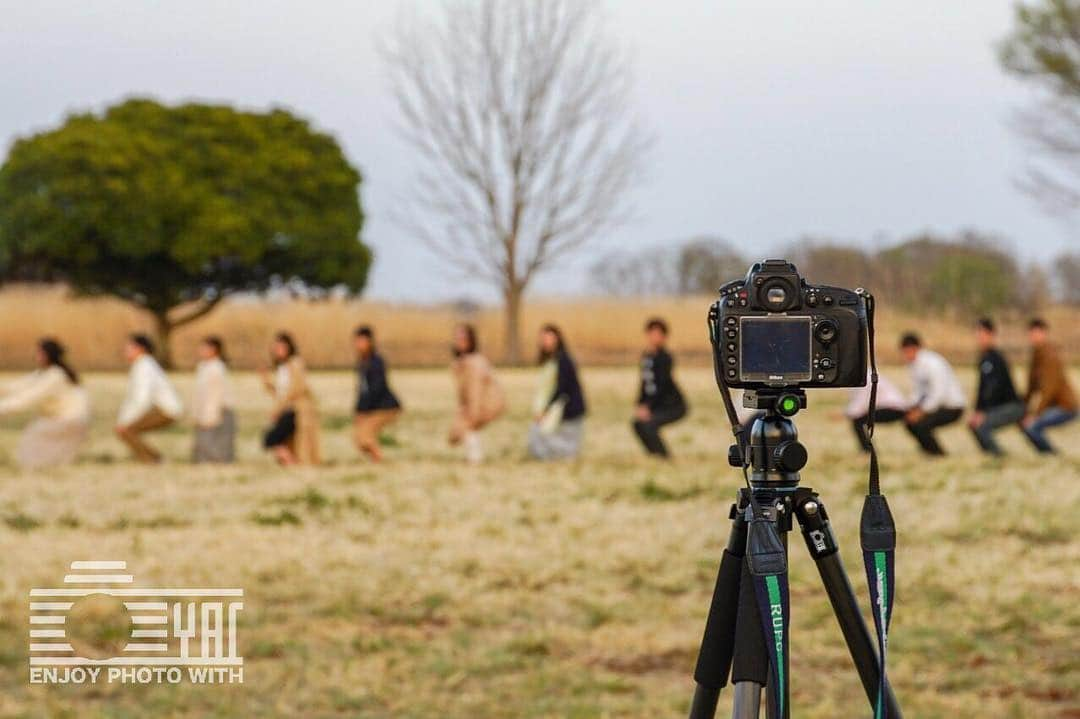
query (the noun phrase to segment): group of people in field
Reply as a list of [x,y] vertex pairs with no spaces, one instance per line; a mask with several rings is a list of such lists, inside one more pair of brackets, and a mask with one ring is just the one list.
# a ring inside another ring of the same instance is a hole
[[[196,463],[228,463],[235,460],[237,428],[236,402],[223,339],[213,335],[199,343],[194,390],[189,411],[154,355],[153,342],[143,334],[131,334],[123,349],[129,367],[127,391],[117,416],[115,433],[138,462],[157,463],[163,458],[147,436],[188,418],[193,428],[192,461]],[[993,433],[1009,425],[1017,425],[1039,453],[1054,452],[1045,430],[1075,420],[1079,406],[1057,348],[1049,340],[1047,323],[1033,318],[1028,329],[1032,353],[1027,389],[1022,397],[1015,389],[1008,363],[998,348],[996,326],[984,318],[976,326],[979,384],[969,425],[980,447],[989,454],[1002,454]],[[37,370],[0,389],[0,415],[36,410],[38,415],[23,431],[15,456],[21,466],[33,469],[71,462],[88,437],[91,422],[90,401],[77,373],[67,363],[63,345],[48,337],[37,344]],[[576,364],[558,327],[547,323],[538,334],[538,375],[526,445],[530,458],[548,460],[576,457],[582,449],[587,404]],[[899,344],[916,392],[908,399],[888,379],[880,377],[874,421],[879,424],[902,421],[926,455],[945,455],[934,431],[961,419],[967,406],[965,393],[946,358],[925,347],[917,335],[905,334]],[[269,346],[273,369],[261,371],[261,380],[273,403],[268,425],[262,437],[263,448],[281,465],[320,464],[320,414],[299,349],[290,334],[280,331]],[[449,444],[461,447],[469,463],[483,462],[482,429],[506,412],[506,397],[490,361],[481,352],[475,326],[460,323],[453,331],[451,371],[456,383],[456,409],[448,433]],[[667,349],[668,325],[655,317],[645,324],[638,393],[632,420],[633,431],[648,454],[663,458],[671,456],[660,429],[687,416],[688,405],[673,376],[674,359]],[[402,404],[389,385],[387,363],[376,348],[374,331],[367,325],[356,328],[353,339],[357,362],[357,389],[353,415],[353,439],[358,450],[372,462],[381,461],[380,432],[402,415]],[[860,447],[868,451],[869,385],[853,389],[846,410]],[[741,418],[748,425],[757,415],[745,413]]]
[[[975,343],[979,352],[977,361],[978,385],[968,424],[980,449],[989,455],[1000,456],[1004,453],[994,436],[997,431],[1008,426],[1016,426],[1038,452],[1049,454],[1056,451],[1046,435],[1048,429],[1074,421],[1080,408],[1058,348],[1050,341],[1048,324],[1037,317],[1028,322],[1028,336],[1031,352],[1027,385],[1022,396],[1016,389],[1008,361],[999,349],[997,326],[991,318],[982,318],[975,324]],[[915,395],[908,399],[886,378],[880,377],[874,421],[878,424],[902,422],[927,456],[940,456],[947,454],[935,435],[937,429],[960,421],[969,405],[966,395],[951,366],[943,356],[925,347],[917,335],[909,333],[900,338],[900,352],[909,366]],[[869,385],[853,390],[846,412],[861,447],[869,452],[869,441],[866,430],[869,410]]]

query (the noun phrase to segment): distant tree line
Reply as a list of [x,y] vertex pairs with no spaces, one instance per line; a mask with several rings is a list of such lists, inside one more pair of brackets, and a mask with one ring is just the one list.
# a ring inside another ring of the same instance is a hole
[[[851,288],[865,287],[890,302],[911,310],[933,307],[958,316],[971,316],[1008,307],[1038,307],[1052,301],[1080,306],[1080,253],[1064,253],[1048,265],[1022,264],[997,238],[968,230],[951,236],[923,232],[882,249],[868,249],[825,238],[805,238],[775,252],[761,253],[790,259],[810,282]],[[617,296],[653,295],[664,296],[710,294],[727,281],[742,276],[753,261],[763,258],[718,237],[697,237],[681,242],[668,243],[636,252],[616,251],[598,260],[591,269],[592,286],[599,293]]]

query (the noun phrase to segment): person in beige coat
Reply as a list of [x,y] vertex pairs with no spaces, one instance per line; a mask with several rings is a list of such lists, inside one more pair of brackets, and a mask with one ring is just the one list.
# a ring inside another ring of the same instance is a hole
[[86,391],[80,384],[78,376],[64,360],[65,349],[57,340],[47,338],[39,341],[36,358],[39,369],[0,389],[0,415],[36,410],[40,415],[30,422],[20,438],[16,454],[17,463],[25,469],[38,469],[71,462],[88,437],[89,421],[89,403]]
[[506,405],[504,393],[495,376],[490,361],[479,352],[475,328],[469,324],[460,324],[454,329],[453,342],[454,359],[451,368],[457,387],[457,410],[448,438],[451,445],[463,444],[466,458],[471,463],[482,463],[484,455],[479,433],[482,428],[502,414]]
[[262,374],[264,385],[275,401],[271,419],[273,423],[264,436],[264,447],[273,453],[280,465],[320,464],[319,437],[319,418],[316,403],[307,381],[305,364],[299,355],[293,340],[288,333],[281,332],[276,335],[271,347],[271,356],[276,368],[272,377],[265,369]]

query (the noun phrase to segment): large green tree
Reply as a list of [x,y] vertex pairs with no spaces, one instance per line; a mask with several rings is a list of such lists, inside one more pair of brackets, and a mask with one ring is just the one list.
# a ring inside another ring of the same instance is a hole
[[336,286],[358,293],[365,285],[373,255],[359,238],[363,218],[358,197],[359,173],[349,164],[336,140],[286,111],[242,112],[226,106],[187,104],[171,107],[147,99],[131,99],[98,114],[74,114],[59,128],[16,141],[0,171],[0,279],[65,282],[79,293],[116,296],[145,309],[152,317],[168,363],[170,333],[177,327],[207,314],[229,293],[261,290],[295,282],[317,292]]

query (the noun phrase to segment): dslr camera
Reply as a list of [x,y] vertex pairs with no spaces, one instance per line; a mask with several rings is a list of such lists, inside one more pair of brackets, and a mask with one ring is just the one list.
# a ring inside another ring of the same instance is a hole
[[787,260],[770,259],[755,263],[743,279],[728,283],[720,289],[720,298],[710,309],[709,326],[719,377],[727,387],[757,390],[857,387],[866,384],[868,351],[866,297],[864,291],[809,284]]

